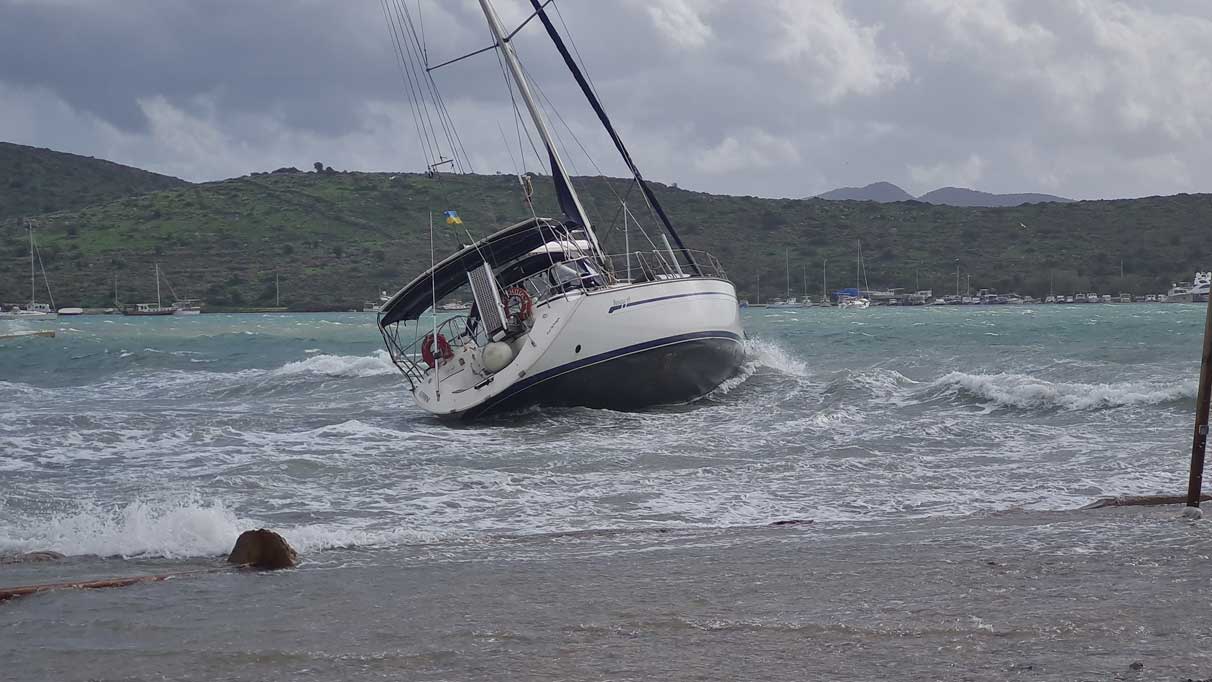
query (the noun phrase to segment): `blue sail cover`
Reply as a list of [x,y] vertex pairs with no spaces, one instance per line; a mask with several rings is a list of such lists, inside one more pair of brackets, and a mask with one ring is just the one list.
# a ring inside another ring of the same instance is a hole
[[846,297],[857,298],[861,296],[860,291],[856,288],[847,288],[845,289],[840,289],[834,292],[835,297]]

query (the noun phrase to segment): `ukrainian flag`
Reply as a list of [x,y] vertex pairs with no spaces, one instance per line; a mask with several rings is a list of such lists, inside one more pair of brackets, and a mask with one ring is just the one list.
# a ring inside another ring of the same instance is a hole
[[458,216],[457,212],[452,210],[448,210],[443,213],[446,217],[446,223],[449,225],[455,225],[463,223],[462,219]]

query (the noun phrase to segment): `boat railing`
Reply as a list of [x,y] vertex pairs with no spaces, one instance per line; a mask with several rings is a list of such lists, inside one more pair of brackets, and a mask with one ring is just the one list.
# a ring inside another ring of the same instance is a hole
[[[413,388],[424,379],[425,374],[432,368],[423,360],[423,344],[435,331],[434,325],[419,324],[396,324],[380,329],[389,350],[391,360],[406,376]],[[444,339],[453,351],[471,343],[483,344],[483,337],[481,330],[469,323],[471,318],[468,314],[452,316],[436,324],[436,334]]]
[[607,268],[613,278],[619,281],[628,281],[637,282],[688,277],[693,275],[696,265],[701,276],[723,279],[727,279],[727,275],[720,261],[709,252],[698,250],[656,250],[634,251],[606,256]]
[[547,268],[525,276],[503,286],[501,293],[507,297],[511,289],[523,289],[535,305],[576,290],[594,289],[608,283],[608,279],[600,271],[590,256],[578,257],[554,262]]

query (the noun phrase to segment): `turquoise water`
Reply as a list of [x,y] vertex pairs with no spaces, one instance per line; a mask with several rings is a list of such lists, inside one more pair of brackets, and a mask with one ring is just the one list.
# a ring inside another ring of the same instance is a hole
[[751,359],[744,374],[697,404],[634,414],[584,409],[538,409],[468,425],[446,426],[414,407],[405,382],[384,354],[371,314],[217,315],[160,318],[84,317],[59,319],[57,337],[0,341],[0,553],[48,548],[72,555],[171,557],[207,556],[226,551],[236,530],[259,524],[284,530],[304,550],[427,544],[493,535],[655,527],[720,528],[765,523],[778,518],[815,518],[819,523],[860,524],[900,518],[945,517],[1006,509],[1053,510],[1073,508],[1098,495],[1183,490],[1203,316],[1201,306],[1091,305],[1087,306],[745,311]]

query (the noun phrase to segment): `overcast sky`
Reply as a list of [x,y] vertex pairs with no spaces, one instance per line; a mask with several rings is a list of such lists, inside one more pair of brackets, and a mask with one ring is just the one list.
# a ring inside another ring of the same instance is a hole
[[[603,101],[646,177],[706,192],[799,198],[842,186],[889,180],[916,194],[949,184],[997,192],[1040,191],[1084,199],[1212,191],[1212,0],[556,0]],[[307,168],[317,159],[342,170],[419,170],[425,166],[380,0],[0,0],[0,139],[100,157],[193,180],[212,180],[290,165]],[[500,130],[512,130],[510,102],[495,57],[487,53],[437,71],[437,79],[476,172],[513,172],[517,166]],[[623,169],[536,21],[515,40],[528,69],[597,164],[610,175]],[[475,0],[419,0],[431,63],[488,45],[486,25]],[[509,24],[525,17],[526,0],[494,0]],[[581,174],[595,171],[579,150],[569,158]]]

